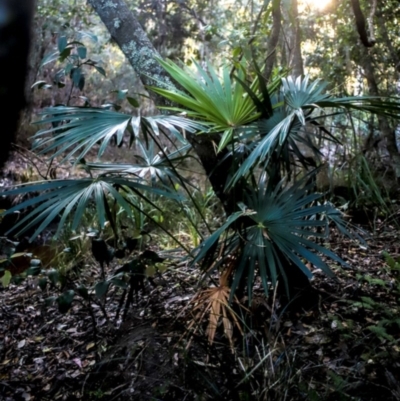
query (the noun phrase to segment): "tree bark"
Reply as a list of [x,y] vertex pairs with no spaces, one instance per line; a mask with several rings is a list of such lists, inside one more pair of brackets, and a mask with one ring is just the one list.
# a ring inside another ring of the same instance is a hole
[[299,23],[298,4],[297,0],[291,0],[288,4],[288,9],[283,8],[285,20],[286,30],[286,35],[285,39],[287,52],[287,56],[288,66],[291,70],[291,75],[295,77],[302,76],[304,75],[304,69],[302,56],[301,51],[301,32]]
[[33,102],[34,98],[33,93],[32,86],[37,78],[38,72],[45,52],[45,48],[43,45],[42,30],[43,20],[35,18],[32,24],[30,37],[31,47],[28,58],[27,67],[27,71],[25,83],[25,93],[26,105],[21,114],[18,127],[18,134],[15,143],[26,148],[31,148],[31,143],[30,139],[34,131],[34,128],[31,124],[33,114]]
[[[380,136],[385,142],[387,150],[390,156],[392,162],[392,166],[397,182],[400,183],[400,155],[396,143],[396,139],[395,135],[394,128],[390,127],[388,120],[386,117],[378,115],[378,120],[380,132]],[[374,96],[378,96],[380,95],[377,83],[375,78],[373,65],[370,54],[366,52],[363,57],[361,61],[365,76],[367,81],[370,94]],[[366,143],[365,147],[368,145]]]
[[354,15],[355,15],[356,25],[359,36],[362,43],[365,47],[370,47],[374,46],[375,42],[374,38],[369,38],[367,31],[366,23],[365,18],[360,6],[359,0],[351,0],[351,3]]
[[267,57],[265,65],[264,76],[267,82],[270,79],[272,72],[274,66],[277,58],[276,55],[276,51],[279,40],[280,33],[281,27],[281,20],[282,16],[281,11],[281,0],[274,0],[272,4],[272,15],[273,23],[271,33],[268,39],[267,50]]
[[[360,49],[360,61],[367,82],[370,95],[375,96],[380,96],[378,85],[375,76],[372,56],[368,47],[371,47],[371,42],[365,43],[365,39],[362,36],[366,34],[366,30],[363,34],[360,31],[361,27],[359,22],[361,9],[358,10],[353,7],[355,16],[357,23],[357,27],[361,40],[364,45],[364,48]],[[395,132],[394,128],[391,128],[387,118],[383,116],[378,116],[378,120],[380,132],[380,137],[385,141],[386,147],[392,162],[392,166],[397,182],[400,183],[400,155],[397,148]],[[367,138],[363,148],[364,153],[368,150],[368,146],[371,141]],[[357,2],[359,6],[358,0],[352,0],[352,4]],[[365,19],[364,24],[365,26]]]
[[169,76],[162,67],[156,60],[160,55],[148,38],[144,30],[127,5],[124,0],[88,0],[88,2],[94,9],[99,16],[113,38],[119,46],[136,73],[141,79],[144,85],[151,85],[166,88],[174,86]]

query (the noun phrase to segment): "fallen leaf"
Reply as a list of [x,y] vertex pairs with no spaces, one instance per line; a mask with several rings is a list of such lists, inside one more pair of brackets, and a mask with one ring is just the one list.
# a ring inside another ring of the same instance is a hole
[[86,346],[86,350],[88,350],[94,347],[96,345],[94,344],[96,343],[92,342],[90,343]]
[[305,337],[305,342],[309,344],[324,344],[329,342],[331,340],[326,336],[325,336],[322,334],[317,333],[316,335],[310,336]]
[[74,358],[73,361],[76,365],[78,365],[81,370],[82,368],[82,363],[80,359],[78,358]]

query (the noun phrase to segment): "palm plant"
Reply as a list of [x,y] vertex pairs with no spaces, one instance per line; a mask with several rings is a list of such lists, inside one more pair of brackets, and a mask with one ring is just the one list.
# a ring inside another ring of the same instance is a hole
[[[288,293],[306,285],[312,273],[306,263],[323,270],[328,276],[333,273],[320,254],[344,265],[340,257],[312,240],[329,235],[329,222],[333,221],[346,235],[350,235],[335,208],[330,203],[317,203],[321,195],[312,193],[312,172],[293,185],[294,165],[298,163],[308,170],[310,166],[309,160],[302,153],[300,144],[309,148],[318,159],[319,150],[313,143],[314,130],[326,140],[337,141],[323,124],[323,117],[353,109],[395,116],[399,114],[400,107],[396,102],[368,97],[336,98],[326,93],[326,85],[319,81],[311,82],[307,79],[278,76],[270,83],[266,83],[257,67],[253,78],[249,79],[244,63],[231,72],[226,66],[220,77],[210,65],[206,70],[195,63],[196,71],[181,68],[169,61],[160,61],[164,68],[179,84],[181,89],[161,87],[149,88],[180,107],[167,107],[171,113],[184,113],[185,117],[173,114],[151,117],[135,117],[102,109],[70,107],[56,107],[45,110],[41,123],[52,124],[52,128],[39,131],[35,136],[34,148],[42,154],[50,154],[51,160],[60,156],[65,163],[75,157],[74,164],[80,164],[88,174],[88,178],[47,181],[19,186],[4,193],[10,195],[38,191],[39,195],[12,208],[7,213],[34,207],[18,225],[20,232],[35,225],[35,237],[55,218],[60,218],[60,229],[66,219],[73,215],[73,227],[77,227],[87,204],[95,204],[100,228],[108,221],[113,224],[110,202],[117,202],[129,216],[138,204],[129,200],[133,196],[152,204],[152,196],[164,196],[180,201],[180,195],[172,183],[179,182],[185,189],[187,184],[175,167],[187,156],[189,146],[182,134],[215,144],[215,151],[220,153],[221,165],[215,166],[213,174],[223,177],[223,188],[214,188],[227,214],[225,223],[205,240],[192,254],[194,263],[200,263],[208,276],[215,268],[224,271],[226,258],[233,258],[236,267],[230,270],[230,301],[237,289],[247,287],[250,300],[254,281],[259,275],[266,294],[270,285],[282,280]],[[88,163],[83,158],[99,142],[98,157],[102,155],[113,138],[118,146],[138,144],[142,151],[142,156],[136,164]],[[166,134],[175,147],[175,142],[182,143],[182,147],[170,152],[160,145],[156,153],[153,145],[159,143],[159,134]],[[318,233],[318,227],[326,229]]]
[[208,128],[198,134],[214,142],[219,152],[225,151],[224,161],[230,157],[230,168],[225,171],[226,182],[223,195],[219,194],[227,213],[227,221],[200,246],[194,259],[195,263],[205,262],[207,274],[216,269],[223,269],[228,257],[234,256],[237,262],[232,278],[230,300],[236,290],[246,283],[250,302],[253,284],[258,272],[266,294],[271,281],[275,286],[279,278],[284,282],[287,293],[308,285],[312,273],[306,263],[330,275],[334,274],[319,254],[345,265],[342,259],[310,239],[329,236],[329,223],[334,222],[344,234],[351,236],[338,211],[329,203],[318,203],[321,194],[312,194],[315,188],[309,185],[317,168],[293,186],[294,167],[296,163],[309,170],[310,160],[303,155],[302,148],[308,147],[318,161],[320,153],[313,140],[315,133],[324,140],[338,141],[323,124],[324,118],[351,110],[359,110],[391,116],[398,116],[399,104],[390,100],[385,101],[372,97],[356,97],[336,98],[326,93],[326,84],[320,81],[310,82],[309,78],[276,77],[269,85],[265,82],[259,69],[255,65],[255,78],[248,80],[244,65],[239,65],[234,73],[224,67],[220,78],[210,65],[206,70],[195,63],[196,71],[188,71],[169,61],[159,61],[183,89],[151,88],[156,92],[181,106],[169,109],[182,112]]
[[[113,215],[110,204],[111,200],[115,201],[129,217],[133,219],[133,209],[143,212],[136,202],[132,202],[132,197],[141,199],[157,208],[152,202],[152,196],[163,196],[179,201],[181,196],[167,183],[184,180],[177,175],[174,165],[181,162],[189,148],[177,128],[192,132],[203,127],[187,119],[166,116],[146,117],[132,117],[108,110],[67,107],[54,107],[46,110],[43,114],[44,118],[40,123],[51,123],[53,128],[40,130],[34,137],[34,150],[41,154],[53,152],[50,156],[50,161],[62,155],[61,162],[71,162],[85,171],[88,177],[71,179],[45,180],[19,185],[4,193],[9,196],[30,193],[40,193],[40,195],[30,198],[8,210],[6,215],[26,209],[32,209],[12,229],[18,235],[35,226],[31,239],[37,236],[55,219],[59,219],[57,237],[67,218],[73,217],[72,229],[76,230],[86,209],[90,203],[96,206],[99,225],[102,229],[107,221],[113,224]],[[131,144],[135,142],[140,132],[144,135],[144,141],[151,144],[147,147],[138,143],[143,155],[137,164],[87,162],[83,157],[99,142],[99,158],[116,135],[116,145],[122,145],[126,136]],[[160,154],[154,155],[154,139],[164,128],[185,145],[168,154],[161,148]],[[71,158],[79,152],[78,158]]]

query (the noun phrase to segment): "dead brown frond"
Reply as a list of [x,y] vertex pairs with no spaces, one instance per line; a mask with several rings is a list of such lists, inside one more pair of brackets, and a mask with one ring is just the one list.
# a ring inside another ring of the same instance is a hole
[[[190,303],[194,305],[193,310],[196,314],[189,326],[189,329],[196,325],[195,333],[199,325],[207,314],[209,315],[209,320],[206,332],[209,343],[213,343],[217,329],[221,320],[224,329],[224,333],[228,340],[233,350],[233,330],[235,325],[242,335],[243,330],[236,314],[229,303],[230,293],[229,280],[233,270],[234,265],[232,263],[221,275],[219,281],[219,286],[206,289],[197,293]],[[244,308],[235,296],[233,302],[243,308]]]

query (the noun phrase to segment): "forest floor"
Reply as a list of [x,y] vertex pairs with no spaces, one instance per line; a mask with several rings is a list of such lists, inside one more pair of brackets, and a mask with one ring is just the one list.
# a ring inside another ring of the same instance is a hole
[[[234,328],[232,344],[225,336],[222,323],[217,329],[213,344],[209,344],[207,333],[208,315],[201,317],[202,310],[190,302],[199,290],[199,270],[182,263],[170,264],[160,276],[155,276],[153,284],[145,282],[145,289],[139,287],[125,320],[118,313],[123,289],[112,286],[105,299],[96,299],[94,295],[90,304],[83,298],[76,298],[68,312],[62,315],[54,301],[63,291],[83,285],[92,289],[100,273],[100,267],[88,251],[84,256],[84,262],[78,271],[72,272],[61,290],[58,285],[48,285],[44,290],[39,289],[39,277],[29,277],[19,285],[11,284],[6,288],[0,287],[0,401],[101,400],[233,400],[289,400],[354,400],[363,401],[400,399],[400,247],[398,228],[377,221],[374,232],[367,241],[368,247],[345,239],[336,233],[328,246],[350,265],[349,269],[331,266],[338,278],[332,280],[316,270],[312,285],[320,292],[319,302],[309,309],[296,308],[297,313],[285,313],[277,299],[265,297],[259,285],[255,289],[255,296],[249,309],[238,309],[238,325]],[[31,161],[9,163],[9,170],[25,172]],[[110,274],[122,264],[115,260],[106,271]]]
[[[145,291],[140,291],[125,320],[115,319],[122,291],[116,287],[109,292],[103,308],[95,304],[91,306],[96,324],[96,330],[86,302],[74,302],[69,313],[61,314],[56,305],[46,306],[46,299],[59,293],[56,287],[41,291],[34,276],[19,284],[0,290],[0,400],[241,400],[400,400],[400,292],[399,233],[393,228],[382,225],[368,241],[368,247],[349,242],[338,236],[333,238],[329,246],[351,265],[350,269],[334,268],[338,280],[329,279],[317,271],[312,285],[321,290],[320,303],[313,308],[290,315],[281,311],[277,300],[268,299],[258,290],[251,307],[240,322],[243,333],[235,332],[232,347],[219,326],[213,345],[209,345],[206,333],[207,317],[199,324],[193,324],[194,314],[190,301],[197,292],[198,272],[185,265],[173,266],[155,279],[155,287],[147,283]],[[79,281],[89,285],[100,272],[95,260],[87,260],[84,268],[70,284],[74,285]],[[387,251],[393,259],[383,257],[383,251]]]

